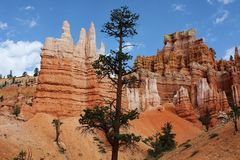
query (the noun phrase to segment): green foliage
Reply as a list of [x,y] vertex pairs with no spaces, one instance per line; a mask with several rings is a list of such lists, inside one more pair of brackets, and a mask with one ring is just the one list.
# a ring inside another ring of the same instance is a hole
[[24,77],[28,76],[27,72],[25,72],[27,71],[23,72],[22,77]]
[[121,124],[121,127],[124,128],[128,127],[130,121],[137,118],[139,114],[136,109],[125,113],[121,113],[120,118],[121,119],[116,119],[115,117],[116,111],[111,108],[107,106],[101,107],[98,106],[93,109],[84,109],[84,114],[80,115],[79,123],[83,125],[82,127],[83,131],[90,131],[94,133],[95,133],[95,130],[99,130],[104,132],[106,135],[106,137],[110,144],[113,144],[116,139],[122,144],[126,145],[127,146],[135,142],[136,140],[136,142],[140,141],[140,136],[136,136],[133,134],[126,134],[114,133],[114,128],[117,124]]
[[36,68],[34,70],[34,75],[33,76],[35,77],[39,75],[39,70],[40,69]]
[[100,153],[106,154],[104,153],[106,153],[106,149],[105,151],[103,140],[102,142],[98,137],[93,137],[94,141],[96,142]]
[[220,135],[217,134],[219,133],[213,133],[209,135],[209,139],[212,139]]
[[12,78],[13,77],[12,70],[10,70],[10,72],[7,76],[7,78]]
[[17,104],[15,107],[14,105],[13,112],[12,114],[16,116],[17,117],[18,117],[21,111],[21,109]]
[[202,126],[203,124],[206,128],[206,131],[210,130],[209,129],[210,124],[211,120],[211,115],[209,110],[208,107],[206,107],[205,112],[205,114],[198,119],[202,122]]
[[162,129],[162,134],[159,132],[154,135],[155,136],[149,137],[143,140],[144,143],[151,147],[152,148],[148,150],[148,154],[152,157],[157,158],[162,156],[164,152],[170,151],[176,148],[176,143],[174,139],[176,134],[172,133],[172,127],[171,123],[167,122]]
[[118,43],[118,49],[115,51],[111,50],[109,54],[104,55],[100,55],[99,57],[93,64],[95,71],[100,79],[104,78],[108,78],[116,89],[116,95],[115,99],[111,99],[109,103],[105,106],[97,106],[93,109],[85,109],[79,120],[79,123],[82,124],[83,131],[88,131],[93,132],[99,130],[103,132],[107,140],[112,148],[112,160],[117,160],[119,147],[123,145],[128,146],[140,140],[140,137],[130,133],[121,133],[123,128],[127,128],[129,125],[129,121],[133,120],[138,117],[139,114],[137,110],[127,111],[122,109],[122,91],[124,86],[130,85],[135,82],[135,78],[125,78],[132,73],[131,67],[128,65],[128,61],[133,57],[128,53],[124,53],[123,50],[128,45],[125,45],[125,38],[134,36],[138,33],[135,28],[137,20],[139,19],[139,15],[130,11],[126,5],[117,9],[112,9],[110,16],[110,21],[104,24],[101,31],[105,33],[109,36],[115,38]]

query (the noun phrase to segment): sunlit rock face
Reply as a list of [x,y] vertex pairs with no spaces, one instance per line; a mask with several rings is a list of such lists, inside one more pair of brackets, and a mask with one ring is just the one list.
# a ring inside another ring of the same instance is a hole
[[81,28],[79,40],[75,46],[71,36],[70,30],[70,26],[68,22],[64,20],[62,28],[62,34],[60,39],[47,38],[44,46],[42,50],[41,59],[41,69],[38,82],[37,88],[36,97],[34,101],[34,106],[38,112],[47,112],[59,115],[68,115],[79,114],[82,109],[89,106],[90,107],[94,106],[100,103],[101,97],[99,89],[99,85],[97,82],[97,78],[92,66],[92,62],[96,59],[96,40],[95,29],[93,23],[91,25],[87,35],[85,29]]
[[[166,34],[164,37],[164,46],[162,50],[158,49],[156,55],[152,56],[138,56],[135,61],[135,66],[136,72],[140,74],[143,72],[150,72],[155,74],[158,93],[161,98],[161,104],[169,102],[173,102],[176,97],[186,97],[184,98],[179,98],[182,100],[175,101],[175,108],[179,116],[184,117],[189,120],[189,110],[194,111],[197,117],[204,115],[207,106],[209,108],[212,116],[212,125],[216,124],[217,120],[217,115],[219,111],[227,112],[229,109],[229,101],[239,104],[240,82],[240,58],[236,47],[234,58],[228,61],[226,60],[215,60],[215,53],[214,49],[210,48],[204,43],[203,39],[197,39],[195,29],[190,29],[189,31],[177,32],[170,34]],[[188,97],[187,95],[182,93],[188,93]],[[142,77],[144,80],[144,73]]]
[[[219,61],[215,60],[215,51],[204,43],[202,39],[196,39],[196,30],[192,29],[187,31],[170,34],[164,36],[164,46],[162,50],[158,50],[155,56],[138,56],[134,63],[135,74],[140,82],[137,88],[127,87],[123,92],[123,107],[129,109],[136,109],[140,111],[162,107],[164,103],[174,102],[176,114],[197,125],[197,118],[205,114],[206,106],[210,110],[212,118],[212,125],[217,122],[217,115],[219,111],[227,112],[229,109],[229,101],[239,104],[240,88],[240,58],[236,47],[235,52],[234,59],[229,61],[223,60]],[[104,104],[108,101],[116,96],[115,91],[109,80],[105,79],[99,81],[92,66],[93,61],[97,59],[101,54],[105,54],[105,47],[102,42],[96,55],[96,33],[93,23],[91,24],[88,33],[83,27],[80,31],[79,39],[75,45],[70,32],[70,26],[68,22],[64,20],[62,30],[62,34],[60,39],[46,38],[45,44],[42,49],[41,60],[41,69],[37,86],[37,90],[33,104],[37,112],[45,112],[61,116],[78,115],[85,107],[93,107]]]
[[182,86],[180,88],[174,96],[173,98],[173,102],[175,106],[175,110],[178,115],[183,118],[193,123],[197,126],[199,127],[201,126],[198,120],[199,118],[195,112],[192,104],[191,103],[188,92],[188,90]]
[[144,79],[141,85],[141,87],[137,88],[127,88],[128,105],[130,109],[138,109],[136,110],[141,111],[153,109],[160,107],[160,97],[158,93],[157,85],[156,81],[157,82],[155,78],[151,78],[147,77],[149,78]]

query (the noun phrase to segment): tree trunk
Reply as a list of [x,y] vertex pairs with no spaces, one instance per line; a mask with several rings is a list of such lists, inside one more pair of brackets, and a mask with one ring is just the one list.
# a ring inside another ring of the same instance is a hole
[[120,144],[116,143],[112,146],[112,156],[111,160],[117,160],[118,159],[118,155],[119,145]]
[[56,126],[56,139],[55,140],[58,144],[59,140],[59,135],[60,135],[58,126]]

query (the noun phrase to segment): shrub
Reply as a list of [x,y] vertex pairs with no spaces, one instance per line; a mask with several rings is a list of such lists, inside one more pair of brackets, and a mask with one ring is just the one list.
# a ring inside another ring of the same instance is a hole
[[14,105],[13,112],[12,114],[16,116],[17,117],[18,117],[21,111],[20,107],[17,105],[15,107]]
[[195,152],[194,150],[190,156],[191,157],[195,156],[198,152],[199,153],[198,149],[197,151],[196,149]]
[[19,153],[15,158],[14,156],[13,160],[32,160],[32,154],[31,150],[28,150],[28,154],[27,152],[22,150],[23,151],[19,152]]
[[152,148],[148,150],[148,154],[152,157],[157,158],[162,156],[164,152],[170,151],[176,148],[176,143],[174,139],[176,134],[172,133],[172,127],[171,123],[167,122],[162,129],[162,134],[159,132],[154,135],[154,136],[144,139],[143,142]]
[[209,135],[209,139],[210,139],[214,138],[218,136],[218,133],[213,133]]

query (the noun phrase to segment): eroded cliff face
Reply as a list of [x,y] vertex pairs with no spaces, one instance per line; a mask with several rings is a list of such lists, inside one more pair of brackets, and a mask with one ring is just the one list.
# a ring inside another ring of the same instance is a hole
[[[96,59],[96,38],[94,24],[92,23],[89,30],[87,35],[85,29],[81,28],[79,40],[75,46],[71,36],[70,30],[70,26],[68,22],[64,21],[62,29],[62,34],[60,39],[47,38],[44,46],[42,50],[41,59],[41,69],[40,74],[38,80],[37,89],[35,99],[33,104],[37,112],[45,112],[60,115],[72,115],[79,114],[81,110],[87,107],[91,107],[96,105],[100,103],[101,93],[100,95],[99,85],[97,82],[97,78],[92,66],[92,62]],[[101,51],[104,51],[104,46],[102,43]]]
[[[141,83],[139,88],[128,88],[126,89],[128,101],[128,108],[133,109],[138,109],[138,111],[142,111],[154,109],[155,109],[162,106],[160,106],[161,103],[160,98],[157,87],[157,81],[154,75],[152,74],[153,75],[149,75],[148,77],[141,80]],[[141,76],[138,78],[141,79]]]
[[[224,60],[215,61],[215,53],[214,49],[210,48],[204,43],[202,39],[197,39],[196,34],[194,29],[182,32],[178,32],[164,36],[164,46],[162,50],[158,50],[155,56],[138,56],[135,62],[135,68],[139,74],[144,75],[142,72],[150,72],[155,74],[158,92],[161,98],[161,103],[163,104],[170,101],[170,102],[174,101],[176,113],[180,116],[195,123],[197,121],[197,117],[204,114],[204,108],[209,107],[212,117],[212,124],[215,124],[217,120],[217,115],[219,111],[228,112],[229,110],[229,104],[228,100],[237,104],[239,104],[239,96],[240,90],[239,86],[240,82],[239,75],[240,77],[240,59],[237,47],[235,50],[235,54],[234,59],[228,61]],[[195,112],[197,116],[193,116]]]
[[[84,28],[81,29],[79,39],[76,45],[73,42],[70,31],[70,24],[65,20],[62,27],[62,34],[60,39],[46,38],[45,44],[42,50],[41,59],[41,69],[38,81],[35,98],[33,104],[33,105],[37,112],[43,112],[61,116],[70,116],[79,115],[84,108],[89,107],[94,107],[98,105],[102,105],[110,102],[116,95],[113,87],[108,79],[98,79],[94,70],[92,64],[98,57],[101,54],[105,54],[105,48],[103,43],[101,43],[98,55],[96,52],[96,36],[93,22],[87,34]],[[143,80],[144,82],[140,88],[127,88],[123,93],[123,107],[131,109],[138,109],[139,111],[143,111],[149,108],[160,106],[160,98],[157,87],[157,81],[153,76]]]
[[[132,109],[136,109],[143,111],[150,109],[162,107],[164,103],[174,102],[175,106],[175,110],[178,115],[196,124],[198,123],[198,117],[204,114],[205,108],[208,107],[212,116],[212,124],[215,124],[217,120],[217,115],[219,111],[227,112],[229,108],[228,100],[232,101],[239,104],[240,88],[240,59],[237,47],[235,50],[235,55],[233,60],[227,61],[223,60],[215,61],[215,51],[207,46],[202,39],[197,39],[194,29],[182,32],[178,32],[164,36],[164,46],[162,50],[158,50],[156,55],[145,57],[138,56],[135,62],[135,74],[140,81],[139,88],[126,88],[123,94],[123,106]],[[62,29],[62,34],[60,39],[47,38],[41,54],[41,71],[39,77],[36,94],[33,105],[37,112],[45,112],[61,116],[70,115],[78,115],[85,107],[94,107],[97,105],[101,105],[105,102],[116,96],[113,88],[107,79],[98,80],[91,63],[97,59],[99,54],[104,54],[105,48],[102,42],[100,46],[99,53],[96,55],[96,37],[94,25],[92,23],[87,35],[85,29],[81,29],[79,40],[75,46],[70,33],[70,26],[68,22],[64,21]]]

